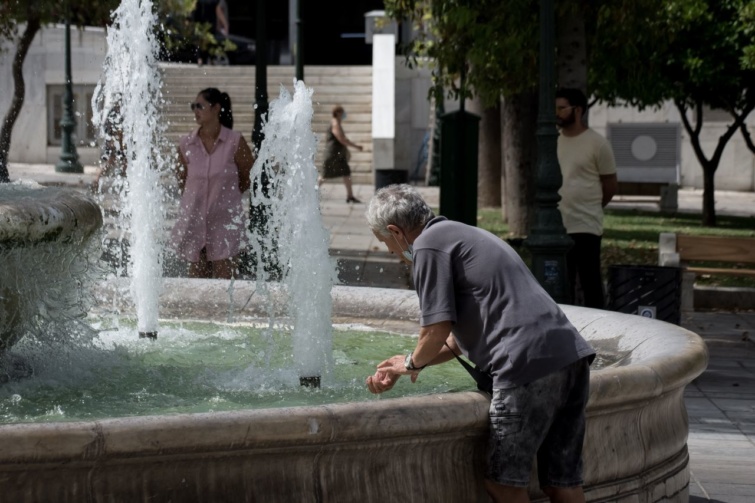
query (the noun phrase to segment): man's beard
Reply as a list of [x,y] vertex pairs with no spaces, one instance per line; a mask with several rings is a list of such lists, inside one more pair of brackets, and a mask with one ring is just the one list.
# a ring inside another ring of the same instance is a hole
[[575,123],[576,120],[574,108],[568,116],[564,118],[560,117],[556,117],[556,125],[562,128],[567,127]]

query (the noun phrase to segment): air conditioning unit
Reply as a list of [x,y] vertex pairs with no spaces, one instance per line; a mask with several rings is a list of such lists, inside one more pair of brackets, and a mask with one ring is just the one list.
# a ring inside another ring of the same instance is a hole
[[659,187],[662,209],[676,209],[678,205],[678,188],[680,181],[681,151],[681,125],[677,123],[607,123],[606,135],[612,146],[616,162],[618,181],[627,185],[638,184],[649,184]]

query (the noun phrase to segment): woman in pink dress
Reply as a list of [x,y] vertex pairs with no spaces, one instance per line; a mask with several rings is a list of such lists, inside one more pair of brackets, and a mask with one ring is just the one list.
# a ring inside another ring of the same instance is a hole
[[254,159],[251,149],[241,134],[232,130],[233,119],[229,95],[214,88],[209,88],[200,92],[191,107],[199,128],[180,140],[179,157],[181,165],[179,172],[179,187],[182,192],[179,214],[172,235],[173,246],[178,255],[189,262],[189,277],[231,279],[237,273],[237,257],[245,240],[248,218],[242,206],[242,194],[250,188],[250,174]]

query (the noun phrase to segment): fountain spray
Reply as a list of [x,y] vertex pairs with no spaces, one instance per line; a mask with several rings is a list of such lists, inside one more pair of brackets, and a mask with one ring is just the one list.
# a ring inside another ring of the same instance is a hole
[[[316,167],[314,163],[317,139],[311,129],[312,113],[312,90],[301,81],[294,81],[294,97],[282,85],[279,97],[271,102],[267,119],[263,126],[264,139],[252,171],[252,178],[256,182],[251,197],[252,207],[260,209],[266,217],[266,226],[262,228],[252,226],[250,241],[254,256],[258,257],[255,274],[257,281],[282,278],[288,290],[288,314],[293,324],[293,346],[294,360],[302,386],[319,387],[321,376],[331,368],[332,338],[331,314],[332,310],[331,288],[337,279],[335,263],[328,254],[329,234],[321,221]],[[266,177],[270,181],[267,191],[263,190],[261,180]]]
[[166,124],[159,119],[162,100],[162,83],[157,63],[159,46],[155,36],[156,18],[151,0],[124,0],[112,15],[114,21],[107,34],[108,50],[103,69],[103,76],[97,86],[93,97],[94,123],[104,141],[113,141],[113,125],[120,129],[127,168],[125,183],[115,186],[118,193],[114,195],[124,203],[122,218],[127,229],[130,248],[131,295],[136,308],[139,337],[156,338],[158,329],[158,300],[162,274],[161,255],[165,223],[161,174],[168,170],[171,151],[165,139]]

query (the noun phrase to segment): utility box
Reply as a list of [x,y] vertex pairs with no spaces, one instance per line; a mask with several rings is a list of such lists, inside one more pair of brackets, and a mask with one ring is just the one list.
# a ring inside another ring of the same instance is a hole
[[679,325],[681,320],[681,298],[682,268],[675,267],[622,265],[609,266],[608,273],[608,309],[619,312],[638,315]]
[[611,144],[615,156],[619,186],[617,194],[641,196],[655,195],[660,197],[659,205],[662,210],[676,211],[678,207],[678,190],[680,182],[681,150],[681,125],[677,123],[608,123],[606,127],[606,135]]
[[440,162],[440,214],[451,220],[459,221],[473,226],[477,225],[478,142],[480,117],[465,111],[456,111],[441,115]]

